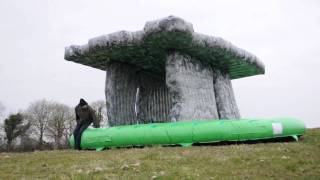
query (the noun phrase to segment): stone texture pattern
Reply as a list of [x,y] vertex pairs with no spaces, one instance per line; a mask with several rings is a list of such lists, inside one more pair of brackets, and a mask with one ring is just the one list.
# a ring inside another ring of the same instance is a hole
[[230,80],[260,74],[264,74],[265,70],[263,63],[254,55],[235,46],[222,38],[201,34],[194,31],[192,24],[178,17],[171,16],[157,20],[147,22],[142,30],[134,32],[120,31],[90,39],[87,44],[80,46],[76,44],[65,48],[65,59],[71,61],[103,70],[106,70],[106,87],[105,87],[107,111],[110,126],[143,123],[177,121],[199,119],[236,119],[240,117]]
[[214,83],[214,89],[216,98],[217,108],[220,120],[221,119],[240,119],[240,115],[236,102],[232,86],[231,81],[228,74],[222,73],[220,73],[222,72],[218,70],[214,72],[214,80],[213,85]]
[[144,26],[143,30],[134,32],[124,31],[120,31],[90,39],[86,45],[72,45],[65,48],[65,59],[96,68],[104,70],[111,62],[118,61],[136,65],[145,70],[163,75],[165,75],[164,67],[166,54],[167,50],[174,49],[182,54],[188,54],[195,58],[199,61],[210,66],[215,69],[219,69],[223,71],[228,71],[231,79],[235,79],[260,74],[264,74],[264,65],[256,56],[246,51],[235,46],[222,38],[198,33],[194,31],[192,24],[178,17],[172,16],[153,21],[148,21]]
[[143,73],[139,73],[139,77],[140,81],[139,86],[137,104],[137,119],[139,123],[146,123],[165,122],[170,122],[169,115],[169,111],[171,107],[171,100],[169,92],[166,86],[165,77],[158,77],[151,74]]
[[199,119],[219,119],[216,106],[214,90],[213,83],[213,73],[211,67],[202,65],[199,61],[193,59],[189,56],[180,54],[176,52],[173,52],[168,55],[166,63],[166,83],[168,87],[171,94],[172,100],[172,107],[170,111],[170,117],[171,121],[185,121]]
[[173,16],[169,16],[164,18],[152,21],[150,21],[146,22],[144,27],[143,29],[146,34],[146,35],[153,34],[157,32],[172,31],[176,31],[192,33],[194,32],[193,27],[193,26],[191,23],[187,22],[181,18]]
[[110,126],[124,125],[129,124],[136,124],[135,106],[136,96],[136,92],[138,85],[139,81],[135,67],[130,65],[118,63],[112,63],[106,70],[106,76],[105,91],[107,111],[108,121]]

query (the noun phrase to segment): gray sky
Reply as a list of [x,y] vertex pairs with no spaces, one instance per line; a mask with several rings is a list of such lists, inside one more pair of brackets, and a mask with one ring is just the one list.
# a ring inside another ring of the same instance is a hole
[[243,118],[251,118],[295,117],[304,120],[308,127],[320,127],[320,70],[320,1],[316,0],[303,1],[295,0],[282,1],[278,0],[253,1],[241,0],[222,0],[218,1],[182,0],[133,0],[123,1],[89,0],[85,1],[81,0],[0,0],[0,50],[1,54],[0,63],[0,100],[6,107],[8,112],[14,112],[20,109],[25,109],[31,102],[43,98],[54,100],[73,106],[77,104],[80,96],[91,102],[97,100],[104,99],[104,87],[105,75],[103,71],[70,62],[64,60],[64,47],[73,44],[85,44],[89,38],[122,30],[128,30],[133,31],[142,29],[146,21],[173,15],[178,16],[193,24],[195,31],[214,36],[219,36],[256,55],[266,64],[266,74],[232,81],[239,108]]

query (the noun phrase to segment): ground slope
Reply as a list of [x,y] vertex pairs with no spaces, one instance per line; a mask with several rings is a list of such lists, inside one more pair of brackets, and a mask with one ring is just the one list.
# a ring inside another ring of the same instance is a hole
[[111,179],[210,179],[231,178],[242,179],[246,178],[253,179],[320,179],[320,129],[309,129],[304,137],[304,140],[298,142],[266,143],[216,146],[199,146],[186,148],[176,147],[163,147],[131,148],[113,149],[100,152],[92,151],[82,151],[80,152],[71,150],[61,151],[48,151],[25,153],[0,153],[0,179]]

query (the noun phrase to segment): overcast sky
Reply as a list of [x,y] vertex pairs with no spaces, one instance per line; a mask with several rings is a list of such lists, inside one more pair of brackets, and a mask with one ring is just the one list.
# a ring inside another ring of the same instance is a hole
[[27,108],[30,103],[36,100],[44,98],[75,106],[81,96],[90,102],[106,98],[104,92],[105,72],[82,65],[70,62],[64,60],[64,47],[74,44],[84,44],[91,38],[121,30],[128,30],[133,31],[142,29],[146,21],[173,15],[178,16],[192,23],[196,32],[222,37],[237,46],[257,55],[266,67],[266,74],[232,81],[237,101],[242,117],[253,118],[291,117],[303,119],[309,127],[320,127],[320,28],[320,1],[278,0],[253,1],[239,0],[202,1],[172,0],[131,0],[125,1],[89,0],[85,1],[79,0],[0,0],[0,93],[0,101],[6,106],[7,112],[14,112]]

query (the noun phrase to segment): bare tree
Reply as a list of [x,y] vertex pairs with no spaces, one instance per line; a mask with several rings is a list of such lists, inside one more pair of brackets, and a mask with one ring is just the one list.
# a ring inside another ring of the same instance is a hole
[[90,106],[95,110],[98,121],[99,122],[101,126],[107,126],[107,115],[106,115],[107,113],[106,104],[104,100],[97,100],[99,101],[92,102]]
[[23,135],[30,126],[30,123],[29,123],[25,125],[23,124],[24,122],[23,115],[19,113],[15,114],[12,114],[6,119],[4,124],[7,142],[7,145],[8,151],[11,150],[13,140],[19,136]]
[[[67,145],[70,137],[72,135],[75,124],[75,118],[74,109],[69,107],[66,105],[55,102],[44,100],[40,100],[31,104],[26,111],[27,117],[31,124],[32,129],[31,133],[37,137],[39,143],[39,147],[41,150],[44,144],[44,139],[49,140],[53,140],[56,148],[60,148]],[[104,101],[97,101],[92,103],[91,107],[95,110],[97,114],[96,114],[100,122],[106,122],[106,107]]]
[[73,131],[75,127],[76,122],[75,118],[76,119],[75,115],[74,108],[70,108],[69,111],[69,116],[65,119],[65,123],[64,138],[64,146],[66,146],[67,147],[69,143],[69,139],[70,137],[73,133]]
[[33,131],[36,135],[38,137],[39,147],[41,150],[42,148],[44,143],[44,139],[45,133],[47,129],[51,111],[50,107],[52,103],[53,102],[48,101],[43,99],[44,100],[39,100],[33,103],[31,103],[26,112],[28,120],[30,121]]
[[4,127],[3,120],[5,116],[5,107],[1,102],[0,100],[0,151],[3,150],[5,150],[5,146],[4,139],[5,135],[4,134]]
[[62,139],[64,135],[66,130],[68,127],[68,123],[69,121],[72,117],[70,110],[70,108],[66,105],[58,103],[54,103],[50,105],[50,115],[48,125],[48,136],[54,139],[56,148],[62,148]]
[[5,115],[5,107],[0,101],[0,123],[1,123]]

